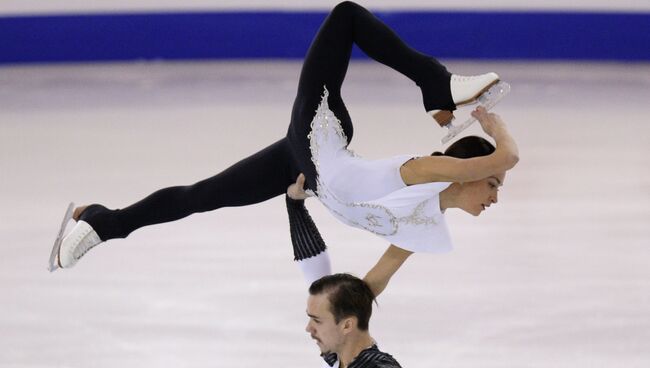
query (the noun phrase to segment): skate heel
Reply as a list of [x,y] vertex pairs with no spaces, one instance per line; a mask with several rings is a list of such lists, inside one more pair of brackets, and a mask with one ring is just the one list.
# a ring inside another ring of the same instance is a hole
[[[475,102],[489,111],[504,97],[510,92],[511,88],[508,83],[502,81],[498,81],[494,83],[475,99]],[[477,120],[474,117],[470,116],[466,121],[460,124],[456,125],[452,123],[445,125],[449,130],[447,134],[442,139],[442,143],[445,144],[455,137],[470,126]]]
[[87,205],[83,206],[81,206],[74,209],[72,216],[72,219],[76,221],[79,221],[80,218],[83,213],[89,206]]
[[451,123],[454,118],[454,116],[452,112],[447,110],[435,110],[430,112],[432,117],[433,117],[438,124],[442,127],[444,127]]

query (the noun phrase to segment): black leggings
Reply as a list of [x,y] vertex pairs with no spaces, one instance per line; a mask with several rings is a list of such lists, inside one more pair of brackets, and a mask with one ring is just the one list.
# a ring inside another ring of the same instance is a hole
[[310,125],[320,101],[325,87],[329,90],[329,107],[340,121],[349,141],[353,135],[352,122],[340,94],[341,86],[345,77],[353,44],[357,45],[370,57],[396,70],[416,83],[421,88],[425,110],[442,109],[455,110],[449,87],[450,76],[445,67],[431,57],[415,51],[402,42],[394,32],[364,8],[352,2],[344,2],[337,5],[325,20],[312,43],[303,64],[287,136],[280,140],[212,177],[189,186],[172,187],[160,190],[130,206],[119,210],[109,210],[99,205],[93,205],[83,212],[81,218],[92,226],[102,240],[125,237],[133,231],[144,226],[177,220],[196,213],[214,210],[222,207],[243,206],[258,203],[285,193],[288,187],[301,172],[305,174],[307,188],[315,190],[316,171],[311,159],[308,136]]

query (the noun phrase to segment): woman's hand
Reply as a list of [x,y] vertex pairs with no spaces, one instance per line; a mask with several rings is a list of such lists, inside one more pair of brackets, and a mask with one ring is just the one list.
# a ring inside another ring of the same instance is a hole
[[494,172],[508,171],[515,166],[519,160],[519,154],[517,144],[507,131],[505,124],[499,115],[492,113],[488,113],[484,107],[479,106],[472,112],[472,116],[476,118],[480,123],[484,131],[494,139],[496,143],[496,152],[490,156],[499,156],[499,169]]
[[304,174],[301,173],[298,177],[295,183],[290,185],[287,190],[287,194],[291,199],[298,200],[304,200],[310,196],[305,192],[304,188],[305,178]]
[[486,134],[496,139],[496,135],[500,134],[501,130],[505,129],[505,125],[499,115],[493,113],[489,113],[483,106],[479,106],[470,114],[478,120]]

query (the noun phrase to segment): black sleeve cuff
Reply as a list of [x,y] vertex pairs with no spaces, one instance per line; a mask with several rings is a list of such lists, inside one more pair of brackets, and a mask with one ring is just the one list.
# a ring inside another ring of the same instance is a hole
[[316,226],[308,212],[304,204],[304,200],[295,200],[285,195],[288,217],[289,215],[290,230],[294,254],[294,260],[303,260],[318,255],[327,248]]

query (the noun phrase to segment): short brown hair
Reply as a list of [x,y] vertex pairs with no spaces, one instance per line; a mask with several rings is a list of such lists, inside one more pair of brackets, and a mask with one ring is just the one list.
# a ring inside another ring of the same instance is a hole
[[327,293],[330,304],[330,311],[334,316],[336,324],[344,318],[352,316],[356,317],[358,321],[358,328],[363,331],[367,331],[369,326],[369,320],[372,313],[372,304],[375,298],[369,286],[362,280],[355,276],[345,273],[340,273],[323,277],[313,282],[309,289],[310,295],[317,295],[323,293]]

